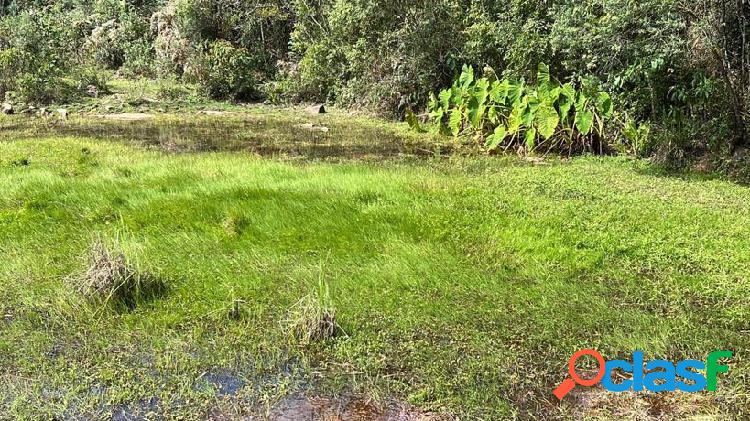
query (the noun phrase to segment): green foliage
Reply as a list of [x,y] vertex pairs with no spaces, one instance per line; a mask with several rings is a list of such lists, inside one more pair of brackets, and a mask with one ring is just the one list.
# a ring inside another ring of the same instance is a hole
[[205,50],[197,54],[194,60],[190,64],[190,70],[186,77],[198,84],[204,94],[212,98],[244,100],[257,98],[256,81],[254,74],[257,65],[252,56],[246,49],[236,47],[224,40],[211,42]]
[[489,151],[499,148],[520,147],[530,152],[543,145],[549,149],[592,150],[595,144],[601,148],[606,121],[613,115],[613,105],[609,94],[583,82],[578,90],[572,83],[562,84],[552,78],[548,65],[539,64],[535,85],[509,79],[497,80],[486,77],[476,78],[473,67],[464,65],[461,73],[451,87],[442,91],[436,96],[432,95],[428,106],[430,114],[441,133],[448,133],[454,136],[467,135],[482,141]]
[[291,35],[291,56],[299,65],[287,74],[291,80],[289,96],[297,99],[334,101],[341,105],[363,108],[388,116],[402,115],[408,107],[417,108],[427,103],[429,91],[449,83],[456,64],[463,61],[454,54],[464,37],[461,33],[467,19],[464,15],[467,7],[473,8],[470,1],[440,0],[432,2],[374,1],[294,0],[291,7],[296,17],[294,30]]
[[631,149],[631,152],[637,155],[645,155],[649,148],[650,134],[651,129],[649,123],[643,123],[639,124],[632,120],[628,120],[625,124],[622,130],[622,133]]
[[74,73],[75,79],[75,84],[79,92],[89,91],[90,87],[94,87],[99,94],[105,94],[109,92],[109,83],[111,79],[111,72],[99,69],[93,66],[86,66],[75,69]]
[[[621,111],[638,121],[651,121],[652,139],[666,139],[678,132],[696,135],[687,143],[674,138],[667,142],[695,150],[730,151],[747,144],[750,109],[750,19],[740,1],[697,0],[511,0],[504,2],[481,2],[466,0],[438,0],[427,2],[356,0],[151,0],[127,2],[120,0],[79,1],[16,0],[0,3],[0,94],[12,90],[19,97],[39,102],[61,100],[72,92],[65,83],[78,67],[96,65],[132,78],[155,76],[183,81],[200,80],[206,92],[217,98],[257,98],[262,94],[272,102],[326,101],[385,115],[403,117],[408,109],[424,109],[430,100],[429,93],[451,84],[464,63],[477,70],[474,79],[534,81],[539,63],[549,63],[551,72],[561,81],[576,81],[576,91],[588,84],[610,93]],[[553,107],[532,103],[534,114],[531,126],[517,112],[510,128],[534,127],[536,147],[558,137],[559,127],[571,126],[588,136],[602,131],[596,113],[576,112],[576,95],[560,95]],[[466,116],[446,114],[446,132],[462,133],[465,118],[471,127],[484,125],[480,108]],[[230,47],[240,57],[241,70],[223,67]],[[606,108],[595,93],[587,93],[587,102]],[[206,74],[213,68],[237,73],[227,76]],[[494,135],[493,125],[481,128],[485,136]],[[709,132],[700,127],[729,128]],[[226,88],[218,86],[227,81],[236,85]]]
[[64,97],[69,87],[64,84],[63,77],[69,68],[65,58],[69,51],[66,42],[70,36],[69,28],[52,13],[30,11],[14,16],[8,17],[0,21],[0,95],[11,91],[19,99],[32,102],[47,102]]

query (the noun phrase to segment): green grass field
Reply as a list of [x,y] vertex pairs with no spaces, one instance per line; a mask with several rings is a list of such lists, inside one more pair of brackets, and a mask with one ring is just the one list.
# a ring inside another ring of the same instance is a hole
[[[105,141],[94,135],[64,137],[48,132],[35,136],[27,131],[0,141],[0,369],[0,412],[9,418],[108,418],[119,412],[135,416],[198,419],[272,414],[275,405],[291,395],[360,396],[383,405],[398,401],[439,416],[467,419],[623,417],[683,418],[695,414],[717,419],[750,417],[750,189],[713,177],[665,173],[645,162],[619,158],[584,157],[535,165],[521,160],[492,157],[441,157],[369,159],[353,156],[311,160],[261,156],[239,150],[177,153],[133,143]],[[721,375],[717,393],[609,396],[600,389],[582,390],[559,404],[550,393],[566,376],[566,362],[573,352],[584,347],[595,347],[608,358],[629,357],[633,350],[643,350],[648,358],[702,358],[715,349],[735,350],[729,375]],[[87,252],[97,237],[119,246],[138,269],[153,274],[167,289],[126,310],[88,304],[75,290],[86,267]],[[342,333],[332,339],[300,343],[288,328],[300,298],[319,295],[326,287]],[[341,129],[330,142],[346,142],[347,130]],[[378,138],[357,132],[377,149]]]

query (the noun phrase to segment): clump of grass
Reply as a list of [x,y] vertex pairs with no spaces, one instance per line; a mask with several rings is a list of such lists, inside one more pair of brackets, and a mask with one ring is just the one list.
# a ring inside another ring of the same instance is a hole
[[165,290],[165,284],[160,280],[145,271],[138,270],[134,264],[127,258],[124,252],[117,242],[109,246],[100,238],[96,238],[93,243],[88,253],[88,266],[84,273],[76,278],[77,283],[76,288],[77,292],[90,302],[104,306],[110,305],[116,308],[131,310],[141,303],[162,294]]
[[335,309],[332,303],[329,286],[320,279],[317,291],[300,299],[290,310],[286,323],[289,332],[300,344],[305,345],[315,342],[325,341],[346,334],[337,322]]
[[233,215],[228,215],[224,220],[222,225],[225,231],[228,236],[240,236],[245,230],[247,226],[247,220],[243,216]]
[[243,319],[246,315],[247,311],[246,310],[246,301],[239,299],[234,299],[229,307],[228,312],[227,310],[227,315],[230,320],[238,321]]

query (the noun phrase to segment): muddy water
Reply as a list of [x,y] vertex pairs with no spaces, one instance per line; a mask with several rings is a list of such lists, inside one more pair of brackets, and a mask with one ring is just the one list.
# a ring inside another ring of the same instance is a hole
[[245,152],[265,156],[312,158],[353,158],[376,159],[400,157],[426,157],[450,152],[444,147],[437,147],[435,142],[426,139],[417,141],[383,125],[365,125],[333,119],[319,118],[309,121],[304,118],[255,115],[220,115],[202,114],[136,119],[120,119],[91,116],[72,117],[65,121],[51,119],[46,120],[21,116],[0,119],[0,140],[35,138],[50,136],[72,136],[124,142],[175,153],[211,151],[228,151]]

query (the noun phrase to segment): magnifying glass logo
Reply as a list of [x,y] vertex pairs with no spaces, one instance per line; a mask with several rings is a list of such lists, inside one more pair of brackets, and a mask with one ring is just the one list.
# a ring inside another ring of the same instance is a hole
[[[595,385],[601,381],[605,373],[605,361],[601,354],[592,349],[584,349],[577,352],[569,359],[568,368],[570,377],[563,381],[552,393],[560,400],[561,400],[578,385],[586,387],[590,387]],[[576,360],[584,356],[590,356],[595,358],[599,365],[599,370],[595,377],[588,379],[584,379],[579,376],[575,369]]]

